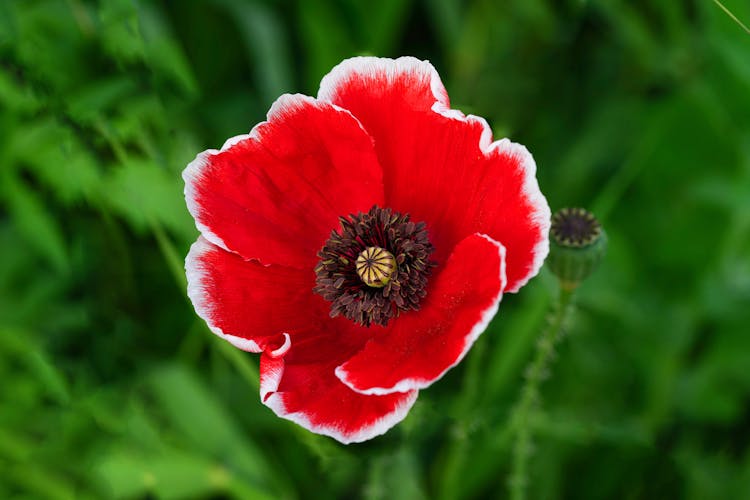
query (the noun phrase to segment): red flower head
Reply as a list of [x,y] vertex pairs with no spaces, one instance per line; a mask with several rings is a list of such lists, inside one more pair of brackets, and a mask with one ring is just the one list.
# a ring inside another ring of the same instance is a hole
[[203,151],[184,171],[186,202],[201,234],[186,258],[188,293],[197,311],[213,332],[243,350],[261,353],[261,401],[280,416],[345,443],[363,441],[381,434],[404,418],[417,398],[418,390],[429,386],[460,361],[496,313],[503,292],[515,292],[537,273],[548,251],[549,209],[535,178],[535,163],[525,148],[506,139],[495,141],[485,120],[450,109],[447,94],[432,64],[409,57],[390,59],[359,57],[345,60],[323,78],[317,99],[302,95],[282,95],[271,107],[267,119],[248,134],[229,139],[220,150]]

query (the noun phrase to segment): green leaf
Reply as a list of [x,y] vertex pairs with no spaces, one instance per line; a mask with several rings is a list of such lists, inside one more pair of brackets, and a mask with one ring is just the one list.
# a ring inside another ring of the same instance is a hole
[[255,72],[255,78],[262,98],[265,102],[271,104],[282,92],[289,92],[293,91],[291,69],[293,67],[284,26],[274,11],[257,2],[243,3],[228,1],[221,1],[233,20],[237,23],[247,51],[251,58],[250,62]]
[[98,16],[101,24],[101,35],[104,49],[117,60],[125,62],[142,61],[145,57],[145,45],[141,33],[137,10],[132,0],[112,0],[99,4]]
[[261,452],[249,438],[242,433],[235,422],[222,406],[192,374],[179,366],[165,368],[153,374],[151,381],[154,395],[170,421],[197,449],[229,464],[234,472],[260,488],[267,488],[269,478],[273,478],[272,471]]
[[97,465],[96,470],[106,489],[114,498],[129,498],[153,493],[163,499],[195,498],[224,492],[227,481],[223,479],[218,465],[203,457],[173,450],[169,450],[162,453],[147,455],[136,454],[128,451],[117,451],[101,459]]
[[417,500],[427,498],[423,486],[419,480],[422,476],[417,458],[408,448],[402,448],[394,452],[376,456],[370,464],[368,478],[363,490],[363,497],[368,500]]
[[31,463],[26,463],[10,467],[6,467],[3,473],[4,478],[17,485],[31,498],[44,498],[52,500],[73,500],[76,498],[74,485],[69,479],[62,476],[54,470],[46,469],[43,465]]
[[68,383],[61,372],[52,364],[46,355],[38,349],[24,353],[24,356],[31,372],[37,377],[40,383],[57,402],[63,404],[70,402],[70,394],[68,388]]
[[129,75],[118,75],[114,77],[102,78],[90,83],[70,95],[67,100],[68,109],[71,117],[80,123],[91,123],[99,116],[119,107],[126,98],[134,94],[137,89],[135,81]]
[[172,93],[176,90],[186,97],[195,97],[198,92],[198,86],[189,62],[181,47],[177,42],[166,19],[159,10],[149,3],[140,4],[139,19],[140,27],[145,45],[146,60],[153,73],[154,81],[157,88],[163,88],[167,93]]
[[5,109],[23,113],[31,113],[37,111],[41,106],[40,99],[32,89],[27,86],[23,86],[13,79],[13,78],[6,69],[0,67],[0,103]]
[[321,77],[342,60],[342,54],[351,54],[356,50],[345,29],[347,23],[339,11],[333,7],[331,0],[322,0],[318,2],[299,1],[300,34],[304,42],[302,46],[305,52],[306,70],[305,83],[312,91],[316,91]]
[[68,252],[62,231],[56,219],[52,216],[40,197],[14,177],[12,173],[7,171],[6,175],[0,175],[0,183],[2,191],[14,224],[30,248],[48,263],[57,273],[66,273],[69,269]]
[[94,158],[71,129],[54,118],[44,117],[21,124],[15,129],[9,139],[8,161],[12,164],[27,167],[39,181],[48,186],[53,194],[67,205],[83,199],[90,199],[96,194],[100,181],[100,173]]
[[362,33],[364,40],[364,48],[371,53],[378,55],[388,55],[393,51],[393,47],[399,38],[399,34],[408,19],[408,14],[413,6],[413,0],[381,0],[378,4],[378,8],[374,9],[370,3],[349,0],[349,5],[355,10],[358,32]]
[[119,166],[105,179],[103,190],[107,197],[102,201],[123,217],[135,228],[143,231],[151,228],[152,221],[156,221],[176,234],[185,241],[192,239],[195,232],[193,224],[185,206],[183,192],[182,179],[163,170],[151,161],[141,158],[127,158],[124,165]]

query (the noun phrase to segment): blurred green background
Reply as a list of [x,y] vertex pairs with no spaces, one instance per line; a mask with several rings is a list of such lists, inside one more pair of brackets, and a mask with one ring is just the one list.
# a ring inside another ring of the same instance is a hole
[[[512,446],[507,421],[557,285],[546,269],[518,295],[505,297],[499,315],[462,364],[422,394],[408,418],[382,438],[346,447],[277,418],[258,401],[257,356],[238,351],[209,334],[185,298],[182,259],[197,233],[184,205],[180,172],[197,153],[257,124],[278,95],[288,91],[315,95],[320,78],[343,58],[358,54],[413,55],[434,62],[457,108],[486,117],[497,134],[527,145],[537,159],[539,182],[552,207],[585,206],[603,219],[611,246],[603,266],[579,289],[576,313],[543,389],[544,403],[531,423],[537,451],[530,460],[528,497],[546,499],[750,499],[750,37],[711,1],[460,0],[166,1],[7,0],[0,3],[0,498],[505,498]],[[725,5],[749,24],[750,2],[726,0]]]

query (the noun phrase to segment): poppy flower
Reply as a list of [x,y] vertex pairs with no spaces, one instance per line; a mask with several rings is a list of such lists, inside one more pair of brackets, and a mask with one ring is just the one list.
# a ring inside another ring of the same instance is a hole
[[272,106],[265,120],[248,134],[229,139],[220,150],[203,151],[183,172],[187,205],[201,234],[186,258],[188,294],[197,312],[215,334],[246,351],[260,353],[260,399],[279,416],[345,443],[364,441],[383,433],[405,417],[419,394],[459,362],[496,314],[503,292],[516,292],[537,273],[547,253],[550,210],[535,178],[535,163],[525,147],[504,139],[494,142],[486,120],[451,109],[447,94],[432,64],[409,57],[393,59],[358,57],[343,61],[323,78],[317,98],[284,94]]

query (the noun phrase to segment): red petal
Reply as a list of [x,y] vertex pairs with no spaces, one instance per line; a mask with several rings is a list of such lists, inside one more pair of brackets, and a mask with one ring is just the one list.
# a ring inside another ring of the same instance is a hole
[[291,347],[285,356],[275,358],[265,353],[261,357],[261,400],[280,417],[290,420],[313,432],[332,437],[343,443],[361,442],[382,434],[404,418],[416,400],[419,391],[399,392],[382,396],[368,396],[353,391],[339,380],[334,373],[335,367],[353,353],[359,343],[348,342],[338,334],[329,334],[310,337],[294,337]]
[[420,311],[406,313],[393,322],[393,326],[377,332],[361,351],[336,369],[337,376],[351,388],[364,394],[383,394],[427,387],[460,361],[497,312],[502,293],[506,284],[504,263],[505,249],[501,244],[484,235],[475,234],[461,241],[455,248],[439,275],[433,278]]
[[268,351],[277,356],[282,355],[288,348],[288,334],[306,333],[321,328],[328,315],[327,303],[312,293],[314,274],[309,268],[304,270],[275,265],[265,266],[255,261],[246,261],[236,254],[228,252],[199,237],[186,257],[186,271],[188,282],[188,293],[198,315],[204,319],[213,332],[243,350],[254,352]]
[[505,139],[493,143],[491,129],[483,119],[450,109],[447,94],[434,68],[428,62],[406,57],[395,60],[359,57],[343,61],[322,80],[318,97],[350,110],[374,139],[377,155],[382,166],[386,205],[427,223],[436,250],[435,257],[439,262],[444,261],[450,248],[467,235],[480,232],[502,242],[507,250],[507,291],[515,292],[538,272],[548,252],[549,208],[537,185],[534,160],[526,149]]
[[230,139],[220,151],[208,150],[200,154],[183,172],[188,207],[204,237],[216,245],[239,254],[246,259],[258,259],[267,264],[274,263],[311,269],[317,260],[316,254],[338,223],[339,216],[366,210],[375,204],[382,204],[382,172],[375,157],[371,139],[351,114],[332,105],[301,95],[283,95],[275,102],[268,114],[268,120],[255,127],[249,135]]

